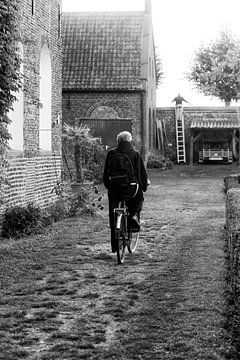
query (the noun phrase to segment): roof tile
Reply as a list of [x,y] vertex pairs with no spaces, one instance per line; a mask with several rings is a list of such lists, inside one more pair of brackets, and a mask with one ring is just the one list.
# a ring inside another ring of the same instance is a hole
[[143,28],[144,12],[107,12],[103,13],[64,13],[63,18],[63,89],[102,89],[106,90],[119,89],[125,89],[132,90],[141,88],[141,83],[140,76]]
[[212,129],[219,128],[223,129],[230,128],[239,128],[240,124],[237,118],[225,119],[218,119],[212,118],[214,119],[193,119],[191,123],[191,128],[199,128]]

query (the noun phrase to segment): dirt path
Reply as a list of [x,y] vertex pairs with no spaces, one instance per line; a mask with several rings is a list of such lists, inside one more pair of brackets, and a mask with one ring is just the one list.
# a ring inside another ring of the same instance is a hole
[[116,257],[109,252],[109,236],[106,212],[99,220],[81,219],[69,220],[56,224],[50,233],[16,242],[3,242],[0,247],[1,255],[0,271],[2,283],[0,330],[1,343],[0,350],[0,359],[55,359],[116,359],[129,360],[133,359],[170,360],[174,359],[195,360],[213,360],[232,359],[228,335],[224,329],[226,305],[224,296],[225,286],[225,273],[224,240],[222,234],[224,223],[224,206],[223,179],[226,174],[239,171],[237,167],[196,167],[192,169],[184,166],[166,172],[152,171],[151,176],[152,184],[147,194],[142,219],[141,242],[138,251],[133,257],[127,255],[125,265],[117,266]]

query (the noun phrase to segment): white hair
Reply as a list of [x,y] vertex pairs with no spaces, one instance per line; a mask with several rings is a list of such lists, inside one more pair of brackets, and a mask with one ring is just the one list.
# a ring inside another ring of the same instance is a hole
[[125,141],[130,142],[132,141],[132,136],[130,132],[126,131],[124,131],[120,132],[117,136],[117,142],[120,143],[121,141]]

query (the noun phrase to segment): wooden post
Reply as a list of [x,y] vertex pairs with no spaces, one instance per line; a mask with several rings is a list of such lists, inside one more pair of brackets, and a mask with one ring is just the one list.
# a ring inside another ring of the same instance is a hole
[[192,134],[192,130],[191,129],[190,142],[190,165],[193,165],[193,144],[194,134]]
[[[240,148],[239,148],[238,153],[238,164],[240,164]],[[239,147],[240,147],[240,126],[239,128],[239,134],[238,139]]]

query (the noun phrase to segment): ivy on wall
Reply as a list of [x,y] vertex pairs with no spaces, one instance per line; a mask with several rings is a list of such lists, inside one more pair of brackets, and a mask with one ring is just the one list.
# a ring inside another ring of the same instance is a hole
[[17,45],[17,41],[19,40],[18,23],[18,13],[19,0],[1,0],[0,5],[0,188],[1,190],[4,179],[4,171],[6,164],[5,153],[10,135],[6,126],[11,122],[8,117],[8,113],[12,106],[15,99],[14,92],[18,91],[21,87],[20,64],[20,60],[19,51]]

